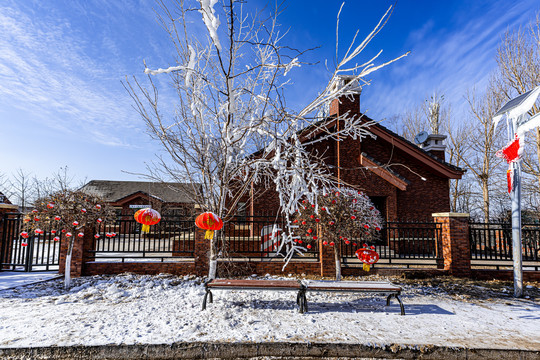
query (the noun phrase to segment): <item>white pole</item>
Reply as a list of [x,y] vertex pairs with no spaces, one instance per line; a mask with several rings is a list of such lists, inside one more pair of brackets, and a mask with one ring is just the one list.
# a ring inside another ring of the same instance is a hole
[[[521,168],[519,160],[512,163],[513,175],[513,188],[511,192],[512,214],[512,246],[513,266],[514,288],[514,297],[523,297],[523,284],[522,261],[521,228]],[[511,137],[510,142],[514,140],[515,128],[516,122],[510,121],[510,126],[512,131],[509,132]]]

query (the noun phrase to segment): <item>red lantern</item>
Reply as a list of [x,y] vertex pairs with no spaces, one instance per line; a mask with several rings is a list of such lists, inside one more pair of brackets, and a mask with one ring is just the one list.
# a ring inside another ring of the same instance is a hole
[[28,232],[22,231],[24,232],[21,232],[20,236],[26,239],[26,238],[30,237],[29,236]]
[[223,221],[215,214],[211,212],[206,212],[201,214],[196,218],[195,222],[196,226],[202,229],[207,230],[205,234],[205,239],[213,239],[213,231],[220,230],[223,226]]
[[22,242],[21,245],[21,246],[26,247],[28,244],[26,242]]
[[64,235],[69,238],[70,237],[73,235],[69,232],[68,232]]
[[78,226],[79,224],[79,222],[78,221],[74,221],[72,224],[74,225],[72,226]]
[[85,213],[88,211],[84,208],[82,208],[81,211],[81,213]]
[[77,236],[81,238],[84,237],[84,233],[80,232],[80,234],[79,232]]
[[94,236],[97,240],[98,238],[99,240],[100,236],[99,234],[95,234]]
[[135,220],[139,223],[143,224],[142,229],[142,233],[148,233],[150,225],[154,225],[160,222],[162,216],[156,210],[149,208],[145,208],[137,211],[134,215]]
[[363,270],[368,271],[370,270],[370,266],[375,263],[378,262],[379,258],[379,254],[374,250],[374,246],[368,249],[366,244],[364,244],[364,247],[356,251],[355,254],[362,263],[363,261]]
[[35,232],[35,233],[39,235],[44,233],[44,231],[40,229],[36,229]]
[[61,220],[61,217],[57,215],[57,216],[54,217],[54,220],[58,221]]
[[99,217],[96,221],[99,223],[101,223],[103,220],[100,218]]
[[47,206],[47,208],[51,209],[54,208],[54,204],[52,203],[48,203]]
[[60,237],[56,236],[56,238],[55,236],[53,240],[56,242],[58,242],[60,239]]

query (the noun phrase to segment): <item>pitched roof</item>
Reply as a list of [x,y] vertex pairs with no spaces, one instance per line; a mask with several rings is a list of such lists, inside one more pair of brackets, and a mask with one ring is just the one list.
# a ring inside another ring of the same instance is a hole
[[116,202],[121,199],[136,193],[141,192],[166,202],[175,203],[193,203],[193,196],[189,196],[193,193],[194,189],[201,186],[197,184],[177,183],[164,183],[137,181],[120,181],[98,180],[92,180],[83,186],[80,190],[89,194],[100,196],[107,202]]
[[5,204],[12,204],[8,198],[0,191],[0,203]]
[[[363,114],[359,114],[364,122],[371,123],[367,130],[379,138],[383,139],[404,152],[427,165],[436,172],[451,179],[460,179],[466,170],[462,169],[447,162],[437,157],[425,150],[412,143],[403,137],[397,134]],[[331,116],[303,129],[299,133],[302,141],[305,134],[309,132],[309,137],[316,136],[324,129],[330,129],[335,126],[337,119],[333,116]],[[310,132],[314,126],[320,127],[317,131]]]

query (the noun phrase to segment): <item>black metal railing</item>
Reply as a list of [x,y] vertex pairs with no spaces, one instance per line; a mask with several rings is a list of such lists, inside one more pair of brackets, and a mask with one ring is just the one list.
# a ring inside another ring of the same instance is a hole
[[[509,223],[491,223],[469,222],[469,234],[471,254],[471,260],[478,260],[495,261],[504,260],[512,260],[512,225]],[[522,257],[523,261],[540,261],[540,224],[536,223],[522,224]]]
[[342,244],[342,253],[345,260],[352,258],[356,258],[355,252],[359,248],[366,242],[369,246],[373,245],[378,253],[381,259],[385,259],[388,264],[394,263],[398,264],[403,260],[407,260],[408,265],[414,265],[414,260],[430,260],[434,263],[438,260],[442,259],[441,236],[441,229],[440,225],[434,222],[401,221],[385,223],[378,236],[370,241],[360,237],[350,239],[350,244]]
[[[218,249],[222,254],[223,257],[237,258],[261,258],[265,259],[278,258],[283,258],[290,248],[290,245],[282,243],[282,233],[287,230],[284,219],[275,216],[259,215],[254,216],[235,217],[225,222],[223,230],[217,233],[218,239]],[[309,259],[318,259],[319,251],[317,241],[309,241],[305,238],[302,238],[297,241],[297,245],[304,247],[303,255],[295,253],[292,258]]]
[[102,224],[98,230],[99,237],[95,242],[93,253],[96,261],[108,261],[114,259],[124,261],[137,261],[143,259],[152,259],[161,261],[193,256],[195,237],[195,223],[193,217],[164,216],[158,224],[150,226],[150,230],[147,234],[141,231],[142,225],[136,222],[133,216],[122,215],[113,223]]
[[56,235],[48,232],[39,235],[30,233],[28,239],[23,239],[20,235],[23,227],[21,214],[5,214],[2,218],[2,232],[0,240],[0,269],[12,271],[41,271],[58,270],[60,249],[60,241],[54,241]]

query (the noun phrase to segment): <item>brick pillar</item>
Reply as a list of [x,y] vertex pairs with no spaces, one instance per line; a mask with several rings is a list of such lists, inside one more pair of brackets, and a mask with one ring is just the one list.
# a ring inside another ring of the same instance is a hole
[[327,245],[322,244],[323,239],[319,239],[319,250],[320,268],[320,272],[321,276],[326,277],[335,277],[336,271],[335,261],[334,250],[333,246]]
[[195,234],[194,254],[195,270],[196,275],[201,276],[208,276],[209,266],[210,240],[204,238],[205,234],[205,230],[200,229],[196,229]]
[[469,214],[461,213],[432,213],[435,222],[441,224],[441,233],[442,251],[444,259],[444,270],[448,271],[450,275],[460,277],[469,277],[471,274],[471,259],[469,239]]
[[[83,264],[84,246],[85,238],[88,237],[88,234],[81,238],[77,236],[77,233],[73,233],[73,238],[74,244],[72,252],[70,276],[73,277],[79,277],[83,275]],[[65,271],[65,266],[66,258],[69,247],[70,238],[65,237],[65,234],[62,234],[60,249],[59,266],[59,273],[64,275]]]

